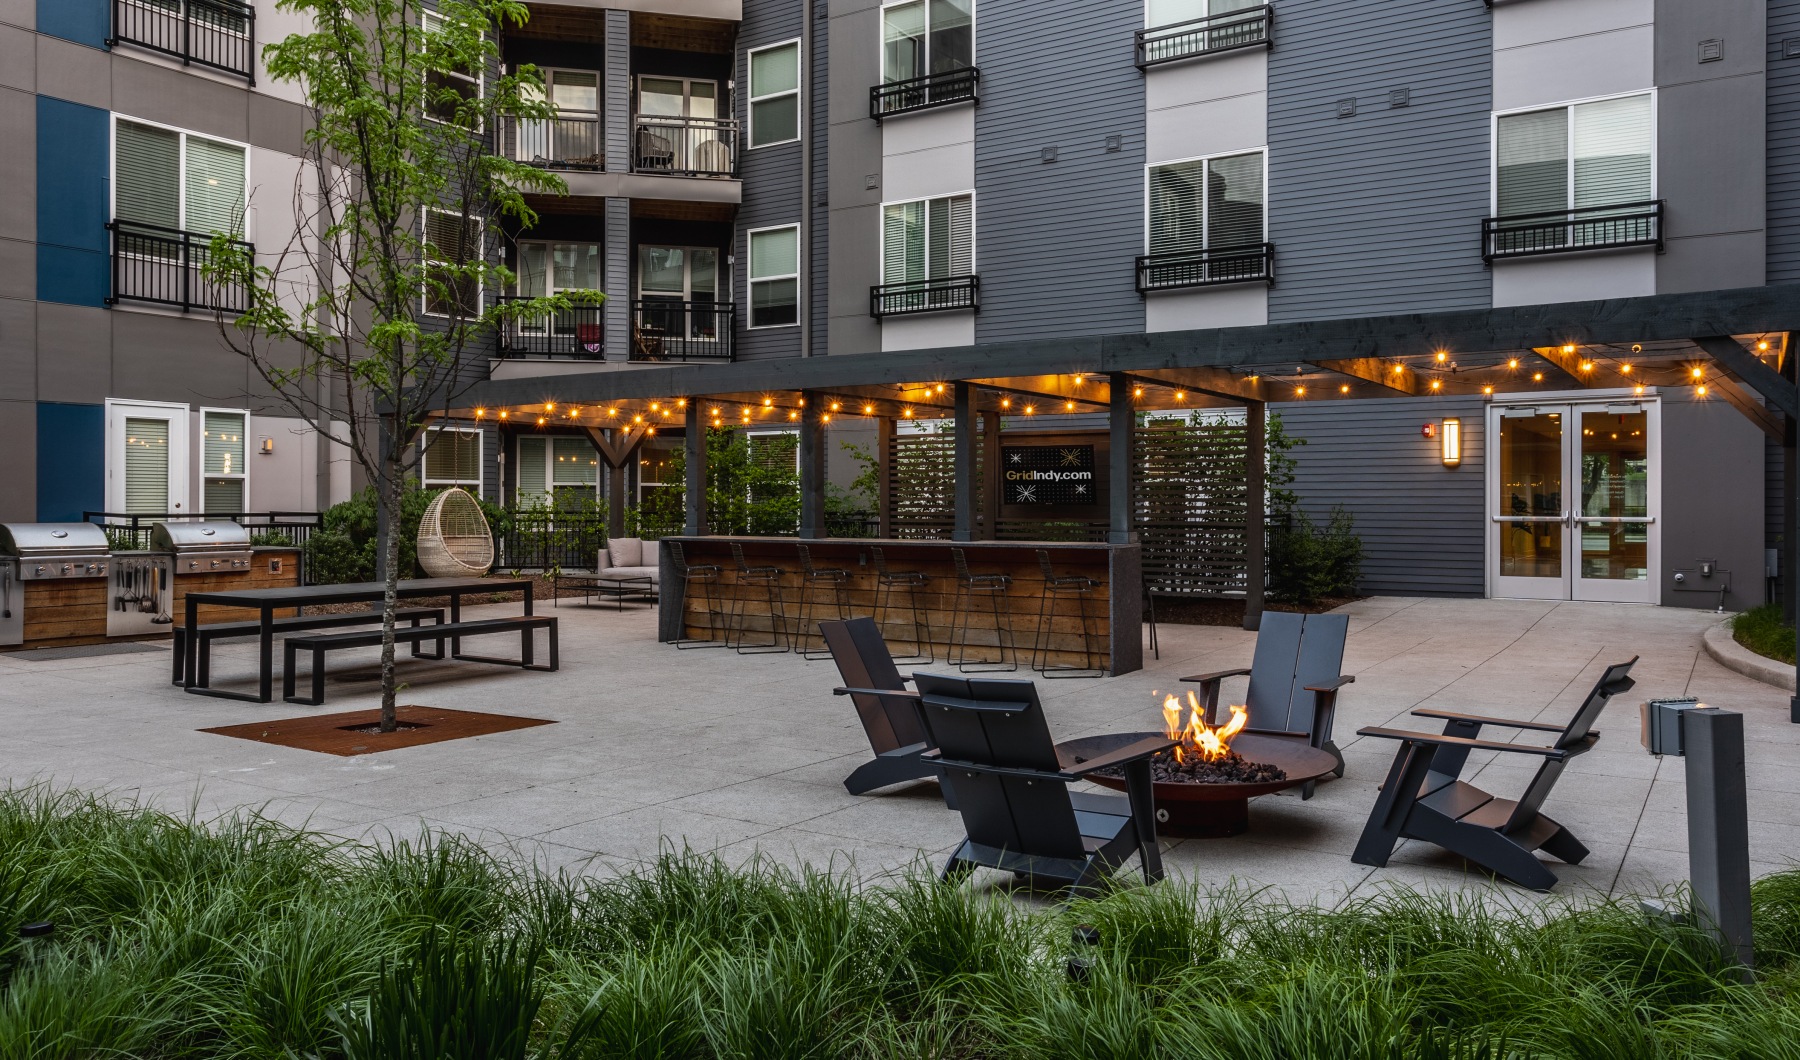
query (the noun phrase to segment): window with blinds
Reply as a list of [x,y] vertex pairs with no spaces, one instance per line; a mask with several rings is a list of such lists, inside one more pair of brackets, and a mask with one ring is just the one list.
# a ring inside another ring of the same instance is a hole
[[972,275],[973,271],[973,221],[972,196],[961,195],[885,205],[883,209],[882,270],[884,284],[912,283]]
[[943,73],[969,68],[973,62],[973,0],[912,0],[908,3],[892,4],[883,9],[883,81],[887,83],[907,80],[930,73]]
[[247,414],[239,412],[222,412],[206,411],[202,419],[203,435],[201,449],[204,511],[208,513],[239,513],[245,510],[247,491],[246,440]]
[[469,267],[479,264],[484,248],[484,233],[479,219],[447,211],[427,208],[424,212],[424,257],[427,276],[423,297],[424,312],[429,315],[472,317],[480,314],[482,290],[481,278]]
[[170,512],[170,419],[127,417],[125,421],[124,457],[125,509],[127,514],[159,514]]
[[464,486],[479,492],[482,479],[481,469],[482,435],[481,430],[437,429],[427,433],[422,466],[422,484],[429,487]]
[[517,448],[518,466],[515,503],[521,507],[550,504],[553,494],[578,494],[593,498],[598,490],[598,453],[586,438],[567,436],[558,437],[528,436],[519,438]]
[[1265,242],[1264,157],[1261,151],[1151,166],[1148,175],[1149,219],[1146,250],[1150,255],[1177,254],[1255,245]]
[[795,325],[798,321],[799,226],[786,227],[751,232],[748,236],[750,256],[749,288],[751,305],[750,328]]
[[176,131],[119,119],[116,126],[114,162],[114,216],[120,220],[210,235],[216,233],[241,236],[244,230],[248,156],[242,147]]
[[1649,93],[1497,117],[1496,122],[1495,209],[1499,218],[1648,201],[1654,197],[1654,132],[1652,99]]

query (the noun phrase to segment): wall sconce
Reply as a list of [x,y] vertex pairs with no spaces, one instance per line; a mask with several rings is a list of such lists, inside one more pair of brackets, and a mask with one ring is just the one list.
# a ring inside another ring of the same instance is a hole
[[1461,460],[1461,424],[1458,418],[1447,418],[1442,423],[1440,435],[1441,457],[1443,465],[1447,467],[1457,467]]
[[273,455],[274,451],[274,442],[272,437],[263,437],[260,442],[260,453],[263,455]]

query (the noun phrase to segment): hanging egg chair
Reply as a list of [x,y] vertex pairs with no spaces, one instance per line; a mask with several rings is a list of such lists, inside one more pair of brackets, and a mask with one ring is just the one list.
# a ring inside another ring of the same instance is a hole
[[494,547],[491,531],[478,503],[469,493],[460,488],[450,488],[437,495],[430,503],[421,520],[417,540],[418,565],[431,577],[468,577],[485,575],[494,561]]

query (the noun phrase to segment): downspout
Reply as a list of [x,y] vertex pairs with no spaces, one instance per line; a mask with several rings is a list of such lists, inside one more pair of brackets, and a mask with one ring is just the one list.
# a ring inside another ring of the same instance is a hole
[[814,148],[813,136],[814,122],[811,87],[814,64],[814,12],[816,0],[803,0],[803,22],[801,66],[802,159],[801,164],[802,223],[799,244],[799,275],[797,287],[800,329],[799,342],[799,355],[806,358],[812,355],[811,333],[813,325],[810,309],[810,298],[812,227],[814,210],[812,160]]

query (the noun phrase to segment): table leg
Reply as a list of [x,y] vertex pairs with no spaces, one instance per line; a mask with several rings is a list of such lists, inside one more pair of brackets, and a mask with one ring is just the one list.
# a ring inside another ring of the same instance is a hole
[[190,598],[185,603],[185,622],[186,632],[184,636],[183,683],[184,689],[192,689],[195,685],[195,673],[197,662],[197,603]]
[[259,693],[261,702],[270,702],[272,697],[273,644],[274,628],[273,623],[274,607],[264,605],[259,612],[260,626],[259,632],[260,650],[260,660]]
[[[451,619],[452,625],[461,621],[460,612],[462,597],[461,592],[453,590],[450,595]],[[460,639],[452,637],[450,641],[450,658],[460,658]]]
[[524,615],[527,617],[533,616],[534,594],[535,581],[530,581],[526,583],[524,595]]

